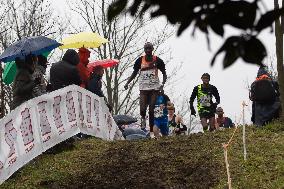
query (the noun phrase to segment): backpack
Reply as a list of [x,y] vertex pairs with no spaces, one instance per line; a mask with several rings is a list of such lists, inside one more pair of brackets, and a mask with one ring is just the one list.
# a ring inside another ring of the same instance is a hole
[[271,102],[275,101],[277,94],[273,84],[271,80],[265,79],[260,79],[262,80],[257,80],[251,85],[250,98],[253,102],[254,101],[262,103]]

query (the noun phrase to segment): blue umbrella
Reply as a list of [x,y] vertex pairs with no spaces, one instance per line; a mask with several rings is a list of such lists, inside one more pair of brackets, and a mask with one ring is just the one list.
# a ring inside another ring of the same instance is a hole
[[51,51],[52,50],[62,45],[55,40],[42,36],[34,36],[32,37],[26,37],[18,41],[11,45],[2,53],[0,57],[0,61],[7,62],[13,61],[17,57],[21,58],[23,59],[26,55],[30,54],[39,55],[45,52]]

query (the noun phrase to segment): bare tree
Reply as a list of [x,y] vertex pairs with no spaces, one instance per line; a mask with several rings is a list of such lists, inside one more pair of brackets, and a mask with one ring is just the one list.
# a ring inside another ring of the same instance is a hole
[[[2,7],[0,9],[0,19],[2,27],[0,31],[0,49],[4,50],[12,43],[25,37],[32,36],[47,36],[55,39],[60,37],[67,28],[64,20],[55,15],[55,13],[51,6],[50,2],[47,0],[23,0],[19,1],[15,0],[2,0],[1,3]],[[1,79],[1,117],[8,113],[10,103],[12,99],[12,95],[11,86],[5,86]],[[1,65],[0,73],[2,76],[4,64]]]
[[130,84],[128,90],[125,91],[122,87],[130,74],[134,62],[143,53],[143,46],[146,41],[152,41],[157,52],[158,49],[159,55],[168,53],[168,50],[162,51],[160,50],[161,46],[173,33],[169,28],[167,24],[162,28],[158,30],[150,19],[142,19],[137,16],[131,18],[125,14],[119,18],[116,18],[110,22],[107,21],[107,8],[112,1],[108,0],[94,1],[96,0],[77,0],[75,6],[70,6],[71,10],[75,11],[82,18],[82,22],[87,25],[88,29],[101,35],[109,40],[110,42],[101,46],[100,48],[94,50],[97,54],[97,59],[117,59],[121,62],[118,66],[105,70],[105,82],[107,97],[109,104],[113,106],[114,114],[122,113],[127,114],[133,114],[137,108],[138,103],[138,94],[135,92],[137,87],[135,84],[137,83],[138,77]]
[[[284,73],[283,62],[283,43],[284,25],[284,17],[283,15],[275,21],[275,28],[276,44],[276,48],[277,66],[278,78],[280,97],[282,110],[283,110],[284,106]],[[275,9],[277,9],[279,8],[279,4],[278,0],[274,0],[274,5]],[[284,111],[282,111],[280,117],[280,121],[284,121]],[[284,6],[284,0],[282,0],[282,6]]]

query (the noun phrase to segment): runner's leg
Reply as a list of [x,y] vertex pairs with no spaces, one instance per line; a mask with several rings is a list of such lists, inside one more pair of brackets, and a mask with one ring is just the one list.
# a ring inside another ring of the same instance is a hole
[[145,128],[146,127],[146,123],[145,119],[146,115],[147,103],[148,105],[147,101],[148,97],[147,99],[147,91],[140,91],[140,108],[141,124],[141,128]]
[[200,117],[201,123],[201,124],[203,128],[204,131],[208,130],[208,127],[207,118],[203,117],[201,119]]
[[149,106],[149,120],[150,132],[153,132],[154,118],[154,112],[155,104],[158,93],[158,91],[154,91],[154,90],[150,92],[149,95],[150,99]]
[[209,117],[209,123],[210,129],[208,130],[213,131],[216,129],[215,126],[215,117],[211,117],[210,119]]

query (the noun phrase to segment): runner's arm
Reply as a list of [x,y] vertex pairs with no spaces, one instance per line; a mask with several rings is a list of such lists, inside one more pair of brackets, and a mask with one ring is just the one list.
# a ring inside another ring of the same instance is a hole
[[158,56],[157,59],[157,67],[161,72],[163,76],[162,86],[163,85],[166,83],[167,77],[166,71],[165,64],[162,59],[161,60]]
[[197,95],[198,90],[197,85],[196,88],[195,86],[191,95],[190,100],[189,102],[191,107],[193,107],[193,103]]
[[140,58],[142,57],[138,58],[135,62],[133,69],[134,69],[126,84],[127,85],[136,77],[141,67],[141,62],[142,58]]
[[220,98],[219,93],[216,87],[214,85],[213,88],[213,93],[212,93],[216,100],[216,103],[219,104],[220,104]]

